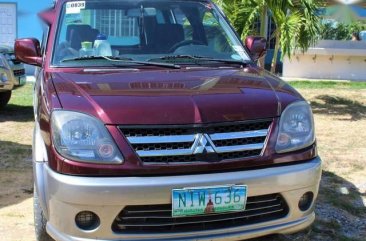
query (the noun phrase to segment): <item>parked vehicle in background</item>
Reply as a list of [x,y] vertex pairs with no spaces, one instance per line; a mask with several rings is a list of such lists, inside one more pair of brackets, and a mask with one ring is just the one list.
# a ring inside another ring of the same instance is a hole
[[9,101],[11,97],[12,90],[18,87],[23,86],[26,82],[25,69],[23,64],[19,61],[15,59],[13,48],[4,45],[0,45],[0,109],[6,106]]
[[366,30],[362,31],[359,33],[359,34],[361,41],[366,41]]
[[102,0],[74,1],[58,0],[54,8],[40,14],[47,27],[42,43],[32,38],[17,40],[15,46],[17,59],[38,67],[34,94],[35,122],[33,149],[34,181],[34,209],[37,240],[202,240],[238,240],[276,233],[292,233],[308,227],[314,220],[314,204],[317,196],[321,174],[321,161],[317,153],[311,107],[298,92],[275,76],[257,67],[255,63],[266,52],[266,40],[260,37],[249,37],[242,43],[221,11],[210,0]]

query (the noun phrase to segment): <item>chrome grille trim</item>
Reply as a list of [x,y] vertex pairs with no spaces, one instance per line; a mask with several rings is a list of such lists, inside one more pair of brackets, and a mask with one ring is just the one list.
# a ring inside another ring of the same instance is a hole
[[[136,151],[140,157],[159,156],[170,156],[191,155],[196,154],[197,147],[198,147],[202,138],[205,137],[214,151],[214,152],[219,153],[237,152],[241,151],[254,150],[262,149],[264,146],[264,142],[260,143],[252,144],[231,146],[217,147],[212,141],[211,135],[203,134],[199,134],[195,135],[171,136],[160,136],[138,137],[127,137],[128,141],[132,144],[152,144],[165,143],[178,143],[193,142],[191,149],[182,149],[160,150],[148,150],[150,151],[140,150]],[[245,138],[252,137],[266,136],[268,131],[267,129],[264,136],[263,133],[247,132],[226,133],[214,134],[215,141],[220,140],[239,139],[243,139],[239,136],[244,136]],[[234,139],[229,137],[234,136]]]
[[223,133],[211,134],[209,135],[212,141],[220,140],[239,139],[256,137],[260,137],[267,136],[268,132],[268,129],[262,129],[264,130],[253,131],[237,132]]
[[[143,162],[151,164],[168,163],[175,164],[207,161],[201,155],[212,154],[218,155],[228,153],[235,153],[239,155],[243,152],[253,151],[255,152],[246,154],[242,157],[249,157],[261,155],[265,146],[270,127],[272,122],[268,120],[259,122],[255,127],[246,128],[245,123],[231,123],[230,129],[225,131],[225,125],[214,127],[182,127],[176,126],[172,127],[166,126],[142,128],[135,127],[131,128],[126,128],[120,127],[122,133],[126,132],[125,136],[137,154]],[[219,156],[216,159],[228,158],[227,156],[223,157]],[[164,158],[156,161],[155,162],[154,158]],[[256,122],[250,122],[252,126]],[[236,156],[233,158],[241,158]]]
[[255,144],[241,145],[233,146],[219,147],[215,147],[216,152],[219,153],[237,152],[243,151],[254,150],[262,149],[264,146],[264,142],[262,143]]
[[167,156],[178,156],[187,155],[191,155],[193,154],[192,149],[175,149],[173,150],[162,150],[144,151],[136,151],[137,153],[140,157],[150,157]]
[[129,137],[127,138],[130,143],[133,144],[140,144],[159,143],[175,143],[188,142],[192,142],[195,140],[196,136],[194,135],[173,135],[171,136],[145,136],[133,137]]

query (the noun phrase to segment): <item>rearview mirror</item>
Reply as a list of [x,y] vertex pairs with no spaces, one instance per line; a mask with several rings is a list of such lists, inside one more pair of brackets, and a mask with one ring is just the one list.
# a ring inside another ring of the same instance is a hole
[[267,48],[267,42],[265,38],[256,36],[249,36],[244,40],[245,44],[249,51],[254,61],[258,61],[257,60],[265,55]]
[[18,60],[29,65],[42,66],[42,59],[41,55],[40,44],[38,40],[34,38],[25,38],[23,39],[17,39],[14,46],[14,50],[17,61]]

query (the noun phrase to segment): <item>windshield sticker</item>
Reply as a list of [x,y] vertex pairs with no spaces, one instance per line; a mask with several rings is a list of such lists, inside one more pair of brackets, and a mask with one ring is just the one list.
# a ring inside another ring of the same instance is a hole
[[66,5],[66,14],[79,14],[81,9],[85,9],[85,1],[77,1],[73,2],[68,2]]
[[65,22],[67,25],[71,24],[82,23],[82,19],[81,14],[68,14],[70,15],[66,15],[65,18]]

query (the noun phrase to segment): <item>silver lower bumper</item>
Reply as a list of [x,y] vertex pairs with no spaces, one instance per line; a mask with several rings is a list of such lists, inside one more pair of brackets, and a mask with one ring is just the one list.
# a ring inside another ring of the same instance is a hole
[[[313,222],[314,218],[313,206],[306,213],[299,210],[298,203],[301,196],[305,193],[310,191],[317,195],[321,174],[321,158],[315,158],[309,162],[293,165],[255,170],[224,173],[179,176],[147,177],[125,177],[105,178],[77,177],[62,175],[54,172],[44,165],[44,179],[45,197],[48,216],[47,231],[54,238],[61,241],[78,240],[177,240],[238,240],[276,233],[292,233],[305,228]],[[162,233],[146,234],[142,233],[130,234],[117,234],[112,231],[111,226],[118,213],[127,205],[143,205],[166,204],[171,202],[171,190],[177,188],[224,185],[228,184],[246,184],[248,188],[248,196],[254,196],[277,193],[281,194],[289,206],[289,214],[284,218],[272,221],[250,225],[214,230],[177,233]],[[81,231],[75,224],[75,216],[79,211],[92,211],[100,217],[100,225],[95,231]]]

